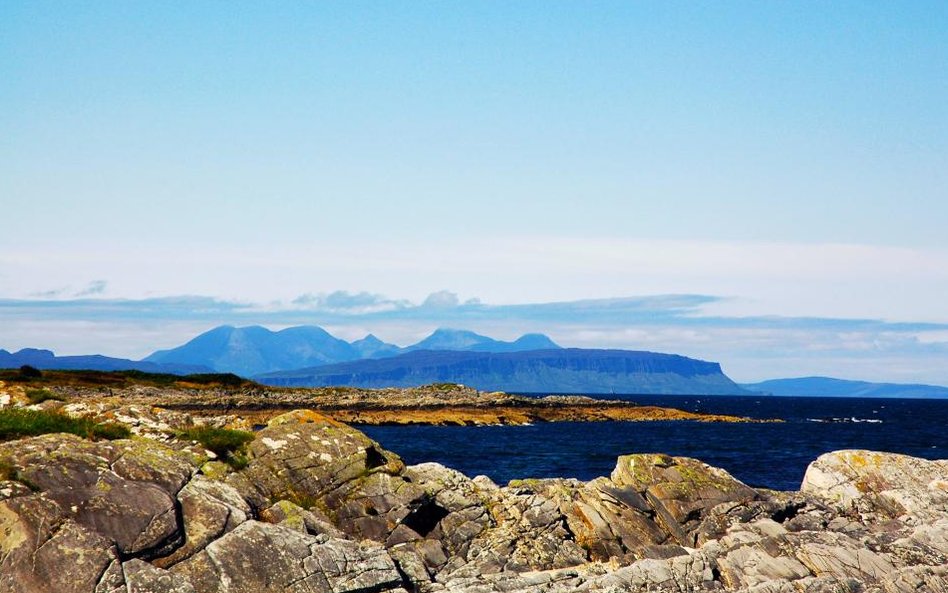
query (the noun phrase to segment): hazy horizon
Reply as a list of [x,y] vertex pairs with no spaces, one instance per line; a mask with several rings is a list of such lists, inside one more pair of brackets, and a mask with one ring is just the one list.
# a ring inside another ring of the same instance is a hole
[[943,3],[647,3],[385,4],[80,4],[13,1],[0,6],[0,195],[6,224],[0,236],[0,348],[44,347],[65,355],[97,353],[132,358],[177,345],[216,325],[318,325],[350,341],[371,332],[388,342],[408,344],[444,325],[505,339],[540,331],[564,346],[654,350],[716,361],[738,382],[812,375],[891,382],[948,384],[948,35],[948,7]]

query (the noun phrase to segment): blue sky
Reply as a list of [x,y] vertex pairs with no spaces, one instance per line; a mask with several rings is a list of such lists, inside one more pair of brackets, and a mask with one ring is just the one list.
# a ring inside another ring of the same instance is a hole
[[[948,383],[948,62],[948,7],[942,2],[730,3],[233,3],[3,2],[0,11],[0,185],[4,226],[0,239],[0,347],[49,346],[63,352],[141,356],[220,323],[324,323],[348,338],[366,330],[403,344],[444,323],[508,337],[542,330],[568,345],[662,349],[720,361],[738,380],[817,373],[858,378]],[[327,311],[326,298],[344,293],[405,305],[396,311]],[[655,308],[646,314],[616,313],[614,302],[667,301],[663,295],[697,295],[687,310]],[[419,305],[441,290],[457,295],[438,315]],[[200,307],[206,302],[238,304],[238,309]]]

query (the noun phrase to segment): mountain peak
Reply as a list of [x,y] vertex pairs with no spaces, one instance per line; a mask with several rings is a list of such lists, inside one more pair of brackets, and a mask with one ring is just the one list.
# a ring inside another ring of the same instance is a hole
[[557,349],[562,348],[550,338],[544,334],[538,333],[529,333],[521,336],[512,343],[524,350]]
[[329,336],[331,337],[331,334],[321,327],[313,325],[307,325],[303,326],[296,326],[285,328],[275,333],[286,336],[298,335],[315,336],[322,338]]
[[493,352],[497,353],[536,350],[561,349],[558,345],[545,335],[537,333],[525,334],[513,342],[500,341],[468,330],[449,328],[438,328],[429,336],[416,344],[407,347],[404,351],[425,350],[443,350]]
[[538,333],[524,334],[512,342],[496,340],[469,330],[444,327],[439,327],[418,343],[404,348],[387,343],[370,333],[363,338],[350,343],[335,337],[321,327],[314,325],[293,326],[274,331],[259,325],[237,327],[221,324],[172,349],[156,351],[143,360],[148,362],[196,365],[214,369],[219,372],[230,372],[243,376],[346,362],[359,359],[374,359],[393,356],[415,350],[458,351],[496,353],[561,349],[549,337]]
[[408,347],[407,350],[468,350],[472,347],[478,345],[494,343],[496,341],[486,336],[480,335],[468,330],[461,330],[449,328],[438,328],[429,336],[416,344]]
[[37,360],[53,360],[55,356],[54,352],[48,349],[24,348],[12,354],[14,355],[12,356],[27,357]]
[[384,342],[374,335],[370,333],[361,339],[351,342],[351,347],[358,353],[361,358],[378,358],[396,355],[400,353],[402,349],[395,345]]
[[429,337],[450,337],[459,336],[474,337],[486,340],[492,339],[469,330],[444,327],[440,327],[435,329]]
[[236,328],[231,326],[218,326],[196,337],[179,347],[153,353],[144,360],[152,362],[205,365],[220,372],[230,372],[243,376],[249,376],[264,372],[348,361],[360,358],[359,352],[345,341],[335,338],[319,326],[295,326],[275,332],[257,325]]

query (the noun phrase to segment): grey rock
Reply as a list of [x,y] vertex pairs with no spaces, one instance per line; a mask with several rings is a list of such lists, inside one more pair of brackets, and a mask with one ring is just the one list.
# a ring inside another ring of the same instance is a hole
[[128,556],[156,557],[178,545],[183,535],[177,522],[175,497],[194,469],[182,454],[156,442],[145,440],[106,442],[90,442],[71,435],[46,435],[0,445],[0,456],[6,457],[17,469],[20,480],[57,503],[67,517],[114,542],[121,554]]
[[248,521],[211,544],[198,554],[172,568],[173,572],[188,578],[198,593],[281,593],[364,592],[394,590],[400,588],[402,580],[392,560],[381,546],[336,539],[325,536],[314,537],[284,526]]
[[193,586],[183,577],[158,568],[140,560],[134,559],[123,564],[122,567],[125,577],[127,593],[195,593]]
[[315,535],[325,534],[332,537],[346,539],[346,535],[329,522],[329,520],[315,509],[304,509],[289,501],[281,500],[260,513],[260,520],[264,522],[283,525],[304,533]]
[[177,498],[180,506],[185,536],[183,544],[169,555],[152,560],[155,566],[166,568],[189,557],[203,549],[210,543],[247,520],[251,512],[249,506],[235,489],[226,484],[208,479],[201,476],[195,476],[180,492]]
[[57,503],[40,494],[0,501],[0,593],[82,593],[95,591],[101,577],[118,557],[116,548],[110,541],[86,527],[69,518]]
[[822,455],[808,467],[800,491],[825,499],[841,511],[855,510],[876,519],[883,517],[896,518],[905,515],[926,518],[942,515],[948,511],[948,460],[932,461],[896,454],[857,450],[843,450]]
[[891,593],[948,592],[948,463],[866,451],[841,451],[822,456],[809,467],[801,492],[757,491],[697,460],[659,455],[621,456],[612,475],[585,482],[570,479],[516,480],[503,487],[484,477],[470,478],[434,462],[409,466],[355,429],[310,412],[295,412],[275,418],[250,445],[248,468],[221,472],[200,449],[158,430],[162,422],[189,425],[191,417],[127,408],[121,414],[137,414],[140,438],[108,443],[87,441],[68,435],[49,435],[0,444],[6,479],[0,483],[0,593],[277,593],[410,591],[420,593],[614,593],[639,590],[663,593],[737,591],[749,593]]

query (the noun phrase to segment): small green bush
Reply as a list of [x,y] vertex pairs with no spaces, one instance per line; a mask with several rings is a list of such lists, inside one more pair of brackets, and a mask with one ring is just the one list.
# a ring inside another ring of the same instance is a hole
[[42,372],[38,369],[32,366],[28,365],[22,365],[19,369],[19,374],[21,378],[27,380],[42,377]]
[[244,446],[255,438],[253,433],[237,430],[208,427],[196,427],[178,433],[179,438],[195,441],[214,453],[223,461],[236,470],[242,469],[249,463],[247,459],[241,452]]
[[232,452],[224,460],[233,470],[240,470],[246,468],[250,462],[249,458],[244,454],[236,452]]
[[115,440],[127,438],[131,437],[131,432],[129,428],[124,425],[112,422],[95,424],[92,429],[92,436],[97,439],[110,440]]
[[26,389],[26,396],[31,404],[38,404],[48,400],[65,401],[63,397],[46,389]]
[[148,382],[160,385],[171,385],[182,381],[202,385],[216,385],[238,387],[253,383],[232,373],[205,373],[182,375],[177,375],[165,373],[152,373],[135,370],[113,372],[115,375],[139,381]]
[[217,384],[225,386],[239,387],[249,382],[245,379],[232,373],[205,373],[201,374],[191,374],[179,378],[188,382],[208,385],[213,384]]
[[0,440],[7,440],[29,436],[34,436],[52,433],[69,433],[91,439],[98,438],[103,439],[126,438],[130,433],[126,427],[112,424],[99,424],[87,418],[72,418],[58,411],[33,410],[17,408],[0,409]]

